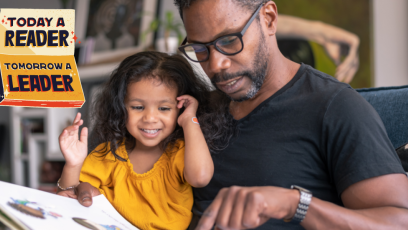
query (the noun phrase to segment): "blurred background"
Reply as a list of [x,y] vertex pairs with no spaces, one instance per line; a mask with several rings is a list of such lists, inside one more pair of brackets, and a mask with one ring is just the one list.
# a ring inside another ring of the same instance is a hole
[[[10,182],[51,192],[56,192],[56,182],[60,176],[64,161],[58,146],[58,137],[65,126],[71,122],[77,111],[81,112],[87,127],[92,128],[91,119],[88,115],[91,104],[100,85],[107,79],[114,68],[127,56],[143,50],[158,50],[164,52],[174,53],[185,35],[181,20],[172,0],[0,0],[0,8],[65,9],[76,9],[76,35],[81,43],[77,43],[75,54],[86,102],[81,109],[48,109],[0,107],[0,180]],[[276,0],[279,12],[278,31],[277,35],[279,47],[285,56],[297,62],[302,62],[310,65],[358,88],[408,85],[408,0],[289,0]],[[205,77],[199,65],[195,65],[196,70]]]

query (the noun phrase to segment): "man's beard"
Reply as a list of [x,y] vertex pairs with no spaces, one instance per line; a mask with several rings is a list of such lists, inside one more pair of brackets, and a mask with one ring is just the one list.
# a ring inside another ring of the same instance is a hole
[[264,36],[262,36],[257,50],[255,53],[255,57],[253,63],[252,62],[253,69],[241,71],[239,72],[230,74],[230,73],[219,74],[219,73],[215,74],[211,80],[212,84],[214,85],[217,90],[222,91],[217,87],[216,83],[220,82],[225,81],[239,77],[248,77],[252,82],[250,87],[246,94],[239,98],[233,98],[227,94],[225,95],[233,101],[238,102],[242,102],[249,99],[253,98],[255,96],[262,86],[266,75],[266,71],[268,64],[268,56],[269,56],[265,42]]

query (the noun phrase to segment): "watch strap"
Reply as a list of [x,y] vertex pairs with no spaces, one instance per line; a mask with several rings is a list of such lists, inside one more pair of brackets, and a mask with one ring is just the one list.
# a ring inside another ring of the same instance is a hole
[[287,222],[299,223],[302,222],[306,215],[308,209],[311,202],[312,197],[312,193],[308,190],[298,186],[292,184],[291,189],[295,189],[299,191],[300,193],[300,199],[297,207],[296,212],[292,219],[288,220]]

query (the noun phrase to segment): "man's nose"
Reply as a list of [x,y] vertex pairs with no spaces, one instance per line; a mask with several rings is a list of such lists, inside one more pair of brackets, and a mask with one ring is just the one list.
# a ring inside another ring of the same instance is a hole
[[231,61],[228,56],[225,55],[221,53],[212,46],[208,49],[210,49],[210,52],[208,62],[208,68],[211,74],[208,75],[212,76],[211,75],[219,73],[231,67]]

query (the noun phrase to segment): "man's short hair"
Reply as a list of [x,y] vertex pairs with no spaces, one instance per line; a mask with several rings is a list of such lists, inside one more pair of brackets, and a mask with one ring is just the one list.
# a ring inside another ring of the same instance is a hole
[[[235,2],[240,6],[247,9],[247,10],[254,11],[255,11],[258,6],[263,2],[267,2],[271,0],[232,0]],[[174,0],[174,3],[178,9],[181,17],[183,20],[182,10],[185,8],[187,8],[193,3],[201,0]]]

